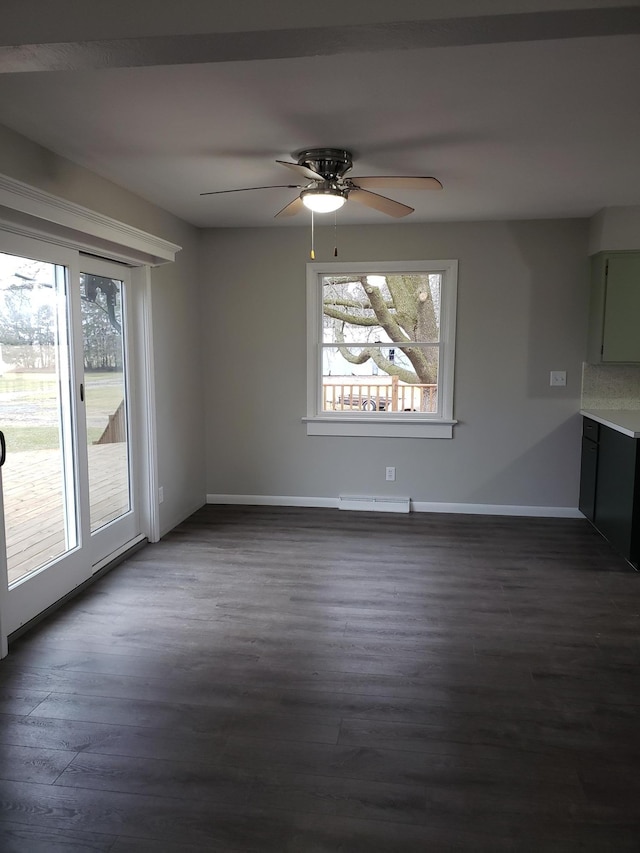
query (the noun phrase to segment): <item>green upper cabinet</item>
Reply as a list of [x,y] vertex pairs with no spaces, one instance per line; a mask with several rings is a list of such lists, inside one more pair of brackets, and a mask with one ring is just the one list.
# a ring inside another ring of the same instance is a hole
[[589,363],[640,363],[640,252],[604,252],[593,256],[591,271],[591,295],[589,321],[588,358]]

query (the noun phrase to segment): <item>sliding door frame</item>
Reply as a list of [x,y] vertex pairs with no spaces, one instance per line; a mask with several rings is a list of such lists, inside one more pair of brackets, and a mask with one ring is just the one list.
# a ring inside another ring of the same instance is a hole
[[[7,625],[8,574],[6,567],[6,541],[4,523],[0,524],[0,658],[5,657],[8,653],[8,639],[6,630],[3,626]],[[3,498],[2,487],[2,469],[0,466],[0,518],[4,518]]]
[[[8,569],[5,550],[0,554],[3,570],[0,580],[3,594],[7,596],[5,611],[8,632],[15,630],[88,578],[91,574],[85,560],[87,542],[83,528],[84,504],[88,497],[81,492],[81,485],[86,477],[86,433],[84,427],[84,406],[78,398],[77,389],[81,378],[82,360],[77,357],[79,317],[74,308],[74,284],[79,274],[77,251],[21,235],[1,234],[0,252],[55,266],[57,275],[64,269],[64,305],[61,304],[62,293],[55,292],[56,311],[64,317],[64,340],[57,343],[56,368],[61,396],[58,404],[65,424],[60,433],[60,457],[62,461],[61,475],[65,483],[62,489],[62,500],[65,505],[64,524],[68,531],[71,517],[75,528],[74,542],[66,544],[60,553],[15,582],[10,592],[8,588]],[[10,460],[12,451],[10,445],[6,451]],[[61,400],[68,395],[68,403]],[[4,529],[4,518],[0,521]]]
[[[136,445],[138,464],[139,536],[91,567],[92,572],[100,571],[128,547],[145,538],[152,542],[158,541],[160,528],[158,485],[158,466],[152,309],[151,267],[173,262],[180,246],[94,211],[4,175],[0,175],[0,230],[12,235],[20,235],[74,251],[77,259],[71,275],[79,274],[80,251],[108,261],[124,262],[130,266],[134,338],[130,343],[134,350],[135,381],[137,398],[133,440]],[[4,524],[0,523],[0,659],[8,653],[8,583]],[[2,516],[2,472],[0,468],[0,520]]]

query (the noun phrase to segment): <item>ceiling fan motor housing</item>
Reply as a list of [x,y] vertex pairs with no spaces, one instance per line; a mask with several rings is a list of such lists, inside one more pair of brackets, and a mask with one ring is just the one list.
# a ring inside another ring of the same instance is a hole
[[341,179],[352,167],[353,163],[351,152],[343,149],[325,148],[307,149],[299,151],[294,154],[299,165],[305,166],[323,176],[325,181],[334,182]]

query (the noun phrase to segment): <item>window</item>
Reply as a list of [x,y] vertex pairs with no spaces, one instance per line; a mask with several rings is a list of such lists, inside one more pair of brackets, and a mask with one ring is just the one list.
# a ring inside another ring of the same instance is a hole
[[397,436],[451,438],[453,431],[453,386],[457,276],[457,260],[373,264],[307,264],[308,333],[308,391],[307,432],[311,435]]

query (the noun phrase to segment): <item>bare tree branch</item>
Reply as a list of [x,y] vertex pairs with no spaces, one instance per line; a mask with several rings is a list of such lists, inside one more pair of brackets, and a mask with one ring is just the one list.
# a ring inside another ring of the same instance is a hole
[[346,312],[343,312],[336,309],[330,308],[325,305],[324,311],[324,315],[340,321],[344,323],[355,324],[362,326],[374,327],[380,325],[376,317],[366,318],[368,317],[355,318]]
[[324,299],[324,305],[347,307],[355,308],[356,309],[371,310],[371,306],[368,300],[359,300],[336,297],[330,297]]
[[[380,286],[373,285],[368,276],[342,277],[331,280],[336,289],[342,284],[350,286],[345,294],[333,293],[326,298],[323,307],[325,316],[346,326],[357,327],[380,327],[388,336],[390,343],[398,345],[413,367],[412,371],[385,357],[383,347],[366,346],[355,354],[345,343],[343,330],[336,325],[334,329],[340,352],[347,362],[354,364],[365,364],[369,359],[388,375],[395,376],[408,383],[433,384],[437,381],[438,347],[420,347],[417,343],[437,343],[439,339],[437,319],[428,277],[418,274],[410,275],[390,275],[385,277],[387,295]],[[350,293],[353,285],[360,285],[364,295],[362,300],[354,299]],[[349,313],[349,308],[363,313]]]
[[382,347],[364,347],[359,354],[354,353],[347,347],[341,330],[336,329],[336,334],[339,344],[338,349],[341,354],[349,363],[357,365],[364,364],[370,359],[386,374],[390,376],[396,375],[400,380],[412,385],[417,382],[417,377],[414,372],[400,366],[385,356]]

